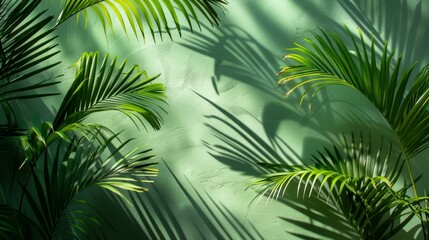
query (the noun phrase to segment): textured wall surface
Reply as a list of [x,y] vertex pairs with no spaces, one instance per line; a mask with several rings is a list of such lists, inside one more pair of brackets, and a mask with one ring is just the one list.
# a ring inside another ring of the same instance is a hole
[[[131,33],[129,39],[118,30],[115,37],[109,31],[107,40],[98,23],[90,21],[88,30],[84,30],[81,23],[76,27],[73,19],[61,27],[60,41],[62,49],[61,59],[70,66],[85,51],[98,51],[117,55],[139,65],[151,75],[161,74],[159,81],[167,85],[168,105],[161,131],[127,130],[121,136],[135,138],[134,145],[152,149],[159,162],[160,173],[148,193],[130,196],[137,207],[121,206],[101,192],[93,195],[95,201],[105,205],[107,218],[112,220],[116,230],[109,233],[112,239],[141,239],[145,236],[154,239],[355,239],[353,232],[328,205],[322,206],[308,199],[297,198],[295,192],[290,191],[279,201],[256,200],[258,190],[246,187],[258,176],[265,172],[255,164],[259,162],[306,162],[317,149],[337,140],[342,132],[366,130],[374,134],[392,136],[382,118],[366,99],[349,89],[336,87],[321,92],[311,111],[298,107],[297,96],[283,97],[284,89],[276,87],[276,75],[286,48],[319,27],[344,34],[343,23],[354,31],[359,27],[366,33],[372,33],[379,42],[387,41],[400,52],[404,52],[407,65],[417,59],[423,64],[429,61],[426,42],[429,37],[429,1],[407,1],[403,0],[383,1],[253,0],[230,1],[219,27],[214,28],[203,26],[202,32],[187,33],[181,38],[154,43],[150,40],[146,43],[135,41]],[[131,122],[123,116],[114,113],[94,117],[113,128],[126,128]],[[418,237],[412,223],[397,238],[410,239]],[[424,169],[423,154],[415,163],[416,168]],[[65,76],[71,81],[74,71],[64,69]],[[420,184],[428,183],[427,173]],[[56,105],[54,98],[48,107]]]

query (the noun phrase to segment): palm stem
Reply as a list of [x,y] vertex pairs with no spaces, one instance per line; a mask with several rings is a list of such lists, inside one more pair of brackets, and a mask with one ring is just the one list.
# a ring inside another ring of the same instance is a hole
[[408,173],[410,177],[410,181],[412,186],[413,192],[415,197],[417,198],[418,196],[417,188],[414,179],[415,179],[414,176],[412,168],[411,169],[410,159],[408,155],[405,151],[404,145],[403,144],[401,140],[397,134],[397,131],[394,130],[391,124],[389,124],[389,125],[393,131],[393,132],[395,135],[396,139],[400,140],[399,141],[400,149],[401,151],[404,155],[405,162],[407,167]]
[[408,172],[410,176],[410,179],[414,194],[414,195],[417,199],[418,195],[416,185],[414,179],[413,171],[412,170],[409,159],[408,160],[408,156],[405,156],[405,160],[407,165]]

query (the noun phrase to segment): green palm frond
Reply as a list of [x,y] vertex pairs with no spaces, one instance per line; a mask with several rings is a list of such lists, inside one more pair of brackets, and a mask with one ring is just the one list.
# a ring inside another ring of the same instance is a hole
[[[201,15],[213,25],[218,23],[218,14],[215,8],[220,8],[227,3],[226,0],[162,0],[164,1],[156,0],[66,0],[62,11],[57,20],[57,25],[74,15],[79,14],[82,12],[87,19],[87,9],[92,9],[101,22],[105,31],[108,27],[113,31],[113,23],[112,19],[116,18],[125,32],[130,29],[138,39],[139,34],[145,39],[147,28],[155,40],[155,31],[159,32],[159,37],[162,39],[164,29],[171,39],[171,31],[172,27],[170,22],[174,22],[174,26],[181,36],[181,25],[184,20],[192,30],[194,21],[200,29],[200,19]],[[180,20],[179,10],[182,14],[184,19]]]
[[277,172],[267,175],[254,183],[256,184],[269,185],[270,197],[277,197],[282,196],[291,182],[298,180],[298,195],[300,190],[304,196],[308,190],[309,197],[315,187],[319,188],[319,193],[325,185],[330,192],[337,188],[339,194],[345,188],[352,192],[357,193],[357,188],[361,188],[357,184],[361,182],[370,182],[374,187],[380,184],[384,184],[391,187],[400,176],[402,165],[399,157],[392,159],[392,148],[384,151],[382,143],[377,150],[373,153],[374,150],[370,140],[365,144],[362,134],[358,139],[353,134],[350,141],[344,137],[344,144],[343,151],[340,151],[338,147],[334,145],[332,151],[324,147],[325,153],[318,151],[319,156],[313,156],[312,160],[315,165],[296,165],[270,164],[260,163],[264,166]]
[[33,169],[30,183],[24,189],[25,205],[23,210],[28,211],[33,218],[32,231],[33,236],[39,234],[41,239],[51,239],[55,236],[66,236],[80,233],[86,235],[89,231],[85,228],[99,225],[99,221],[81,211],[87,208],[95,208],[81,196],[82,192],[90,188],[102,188],[120,196],[124,201],[129,202],[123,191],[143,192],[148,190],[143,184],[149,182],[148,177],[156,176],[157,172],[153,162],[148,162],[153,156],[147,155],[148,150],[142,151],[135,148],[125,154],[120,154],[129,145],[130,140],[115,147],[113,152],[109,150],[113,145],[112,141],[118,136],[114,135],[101,145],[93,144],[93,140],[88,140],[83,137],[70,143],[63,141],[56,147],[49,148],[38,162],[39,166]]
[[[370,46],[365,45],[365,40],[361,32],[358,39],[347,29],[352,47],[348,46],[338,35],[321,30],[321,34],[313,33],[314,40],[306,38],[307,45],[302,45],[295,43],[296,47],[287,49],[292,52],[284,57],[295,62],[285,67],[279,72],[279,84],[293,84],[286,96],[300,88],[304,88],[301,100],[301,105],[308,94],[313,98],[321,88],[332,85],[345,85],[355,89],[367,97],[381,112],[397,135],[402,145],[406,157],[410,158],[429,147],[429,115],[428,111],[429,101],[429,67],[424,68],[416,78],[412,78],[413,66],[409,69],[402,67],[402,56],[394,61],[394,52],[389,53],[387,44],[385,44],[380,57],[374,46],[376,41],[371,40]],[[410,84],[411,88],[407,89]]]
[[386,184],[378,184],[374,186],[372,181],[361,181],[355,187],[359,191],[355,193],[348,191],[344,191],[340,194],[335,193],[337,202],[336,204],[350,224],[360,235],[362,239],[389,239],[401,230],[408,223],[416,216],[408,205],[399,203],[398,198],[405,198],[406,187],[395,192]]
[[[75,79],[68,91],[60,107],[53,123],[53,127],[56,131],[69,130],[78,123],[82,122],[87,116],[93,113],[112,110],[122,112],[135,122],[138,128],[135,118],[145,127],[144,119],[148,123],[155,129],[159,129],[161,124],[161,117],[159,111],[164,111],[161,105],[165,100],[165,88],[163,84],[156,83],[152,83],[157,77],[148,78],[146,72],[139,70],[138,66],[134,65],[125,71],[126,64],[126,60],[116,70],[117,64],[117,60],[116,56],[109,64],[109,55],[104,56],[100,67],[99,60],[99,53],[84,53],[76,64],[77,69]],[[83,127],[79,123],[78,127]]]
[[54,128],[52,123],[48,121],[44,121],[40,129],[36,127],[32,127],[28,130],[26,134],[20,137],[21,141],[21,145],[26,157],[22,165],[30,161],[35,161],[44,150],[50,145],[54,142],[59,139],[72,143],[72,136],[81,136],[89,140],[94,136],[98,136],[97,141],[102,142],[108,138],[105,136],[113,136],[114,134],[110,129],[102,125],[94,123],[79,122],[75,123],[71,123],[57,131]]
[[[281,197],[292,182],[296,182],[298,194],[311,196],[315,188],[318,192],[317,197],[328,200],[332,197],[334,201],[345,217],[362,237],[364,239],[387,239],[399,230],[415,216],[406,204],[402,204],[397,200],[405,197],[405,188],[395,191],[393,187],[400,175],[402,168],[400,157],[392,157],[392,148],[384,150],[382,143],[377,149],[373,149],[371,141],[365,142],[363,137],[355,138],[352,134],[351,141],[345,138],[343,151],[334,145],[332,150],[325,149],[325,153],[319,152],[319,156],[313,156],[313,165],[301,165],[263,164],[268,168],[276,172],[267,174],[253,184],[265,186],[262,194],[269,192],[268,197],[273,198]],[[399,224],[397,223],[404,214],[406,218]]]
[[56,37],[50,36],[54,29],[46,30],[47,24],[54,18],[51,16],[45,17],[44,11],[38,12],[37,8],[41,0],[17,1],[8,1],[2,0],[0,3],[0,103],[3,109],[3,113],[6,117],[5,121],[13,127],[16,118],[14,114],[13,107],[8,103],[12,100],[17,100],[47,96],[57,94],[55,93],[36,93],[34,90],[45,88],[58,83],[59,82],[52,79],[40,80],[31,78],[40,73],[50,69],[60,62],[48,63],[48,60],[55,56],[59,51],[55,50],[56,44],[53,42]]

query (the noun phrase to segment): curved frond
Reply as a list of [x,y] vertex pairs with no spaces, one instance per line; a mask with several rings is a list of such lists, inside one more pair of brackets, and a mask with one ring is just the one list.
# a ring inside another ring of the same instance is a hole
[[[350,140],[344,139],[343,151],[334,145],[332,151],[325,148],[325,152],[319,152],[319,156],[313,156],[314,165],[301,165],[263,164],[268,168],[276,172],[261,177],[254,184],[265,186],[264,194],[268,192],[268,196],[277,198],[283,195],[292,182],[297,183],[297,192],[310,197],[314,190],[318,191],[317,196],[324,200],[329,200],[331,196],[335,203],[346,218],[356,229],[363,239],[386,239],[401,229],[414,216],[408,206],[400,204],[397,200],[405,197],[405,189],[397,191],[393,190],[393,186],[396,182],[402,170],[399,159],[392,157],[392,149],[383,150],[383,144],[374,150],[370,140],[366,142],[361,134],[357,139],[352,135]],[[405,214],[406,218],[398,225],[397,221]]]
[[324,147],[324,152],[318,151],[319,155],[312,158],[313,166],[307,165],[262,164],[260,164],[276,172],[271,174],[266,175],[254,183],[265,185],[269,187],[271,197],[278,197],[283,195],[290,182],[294,181],[298,181],[298,194],[300,190],[304,196],[307,190],[310,197],[313,188],[319,188],[319,193],[324,186],[331,192],[336,189],[340,194],[345,187],[355,194],[360,188],[359,183],[371,183],[374,188],[379,184],[383,184],[392,187],[399,177],[402,170],[402,165],[400,160],[401,156],[395,157],[392,156],[392,147],[385,150],[382,143],[376,150],[373,146],[370,139],[366,142],[362,134],[358,138],[352,134],[350,141],[344,136],[343,151],[334,145],[332,151]]
[[36,127],[32,127],[28,130],[26,135],[21,136],[21,145],[26,157],[21,167],[29,161],[36,161],[41,153],[42,154],[45,149],[49,147],[54,141],[59,139],[67,142],[72,143],[73,141],[72,137],[76,136],[83,137],[89,140],[96,136],[96,139],[100,144],[108,138],[107,136],[113,136],[114,134],[111,130],[104,126],[99,124],[93,123],[87,123],[83,122],[71,123],[61,128],[57,132],[54,128],[52,123],[48,121],[44,121],[40,129]]
[[259,185],[259,184],[267,186],[264,192],[269,192],[268,198],[278,198],[284,195],[291,182],[298,182],[297,191],[297,196],[301,191],[304,197],[308,191],[308,198],[312,195],[314,188],[318,189],[317,195],[319,195],[325,187],[331,191],[337,190],[337,186],[339,193],[343,191],[344,187],[354,192],[356,191],[353,187],[352,183],[354,179],[347,175],[334,171],[313,166],[300,165],[288,166],[280,166],[264,165],[268,168],[274,168],[278,170],[282,169],[285,171],[269,174],[264,176],[259,180],[253,183]]
[[77,63],[75,64],[77,68],[74,82],[67,92],[53,123],[53,129],[60,131],[81,122],[89,115],[93,113],[113,110],[118,111],[126,115],[134,121],[136,119],[145,127],[144,119],[148,123],[155,129],[159,129],[161,124],[161,117],[159,111],[163,111],[161,105],[165,99],[165,88],[163,84],[152,83],[157,77],[148,78],[146,72],[139,70],[139,67],[135,65],[126,70],[126,60],[117,69],[117,60],[116,56],[109,64],[109,55],[104,56],[101,65],[99,62],[99,53],[84,53]]
[[185,20],[192,31],[194,21],[200,29],[200,17],[204,16],[205,19],[213,25],[217,25],[219,20],[216,8],[220,8],[227,3],[226,0],[125,0],[66,0],[62,11],[57,20],[57,25],[74,15],[84,13],[85,18],[87,18],[86,10],[90,9],[94,12],[102,24],[105,31],[108,28],[113,31],[113,19],[116,19],[126,34],[130,29],[138,39],[139,34],[145,39],[148,30],[155,41],[155,33],[158,32],[161,39],[165,30],[171,39],[172,36],[171,31],[174,27],[181,36],[181,26]]
[[118,136],[114,135],[100,145],[93,144],[94,139],[81,138],[70,143],[63,141],[56,147],[50,147],[38,162],[39,166],[34,168],[30,183],[23,189],[26,202],[24,209],[32,214],[28,216],[34,216],[32,226],[33,236],[37,233],[44,239],[51,239],[55,236],[64,236],[88,233],[87,228],[95,227],[99,225],[98,221],[79,210],[89,208],[93,211],[94,206],[90,205],[80,194],[87,189],[95,187],[106,189],[115,194],[119,195],[124,202],[129,202],[123,191],[141,192],[148,191],[144,184],[152,181],[147,178],[157,176],[157,171],[154,167],[155,163],[147,161],[154,157],[148,154],[149,150],[140,151],[136,148],[121,154],[131,141],[125,142],[113,148],[113,140]]
[[28,80],[42,72],[46,71],[60,63],[58,62],[47,64],[47,61],[56,55],[59,51],[55,49],[57,45],[53,42],[56,37],[49,36],[54,29],[46,30],[47,25],[54,18],[51,16],[45,17],[44,11],[38,12],[37,8],[41,0],[30,0],[28,1],[0,1],[0,103],[3,109],[3,113],[6,117],[7,124],[13,127],[15,120],[13,108],[8,102],[12,100],[17,100],[47,96],[58,94],[56,93],[37,93],[33,90],[44,88],[59,83],[53,79],[40,80],[34,79]]
[[294,62],[284,68],[279,73],[279,84],[291,84],[291,89],[285,94],[287,95],[299,88],[305,88],[301,98],[301,104],[307,96],[314,97],[321,88],[332,85],[345,85],[355,89],[367,97],[381,112],[397,135],[403,147],[407,159],[412,157],[429,147],[429,115],[428,111],[429,101],[429,67],[424,68],[416,78],[412,78],[413,66],[409,69],[402,67],[402,57],[394,60],[394,52],[389,53],[386,43],[380,55],[375,49],[373,38],[368,47],[365,43],[365,39],[360,31],[358,39],[347,29],[351,46],[347,45],[338,35],[321,30],[321,34],[313,33],[314,39],[305,39],[306,45],[295,43],[296,47],[288,49],[291,53],[284,57]]

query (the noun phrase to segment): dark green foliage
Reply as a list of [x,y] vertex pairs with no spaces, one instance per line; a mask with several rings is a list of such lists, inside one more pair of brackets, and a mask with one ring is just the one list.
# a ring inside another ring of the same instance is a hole
[[8,136],[21,135],[22,133],[18,127],[18,120],[13,107],[13,100],[22,100],[32,98],[38,98],[58,94],[56,93],[36,93],[35,90],[45,88],[60,82],[53,79],[40,80],[39,74],[50,69],[59,64],[59,62],[52,63],[48,63],[48,60],[55,56],[59,51],[55,49],[57,45],[53,42],[56,37],[50,36],[54,29],[46,30],[46,27],[53,18],[52,16],[46,17],[43,11],[38,12],[37,7],[41,0],[21,1],[14,1],[0,0],[0,103],[2,107],[1,111],[0,126],[0,137],[5,135]]
[[92,221],[96,226],[100,224],[97,216],[93,217],[87,215],[81,210],[88,206],[93,207],[80,194],[87,189],[95,187],[100,187],[119,195],[124,201],[128,201],[121,190],[137,192],[143,192],[148,190],[141,183],[150,182],[146,177],[156,176],[157,172],[153,162],[148,162],[153,156],[147,155],[147,151],[140,151],[136,148],[123,155],[120,153],[129,141],[120,144],[113,153],[109,149],[116,136],[112,136],[100,145],[91,144],[95,139],[88,140],[84,137],[75,140],[71,143],[63,141],[55,147],[48,148],[38,161],[38,167],[34,169],[29,182],[23,190],[25,199],[23,208],[32,218],[31,232],[33,236],[39,235],[44,239],[51,239],[57,236],[74,235],[78,238],[80,233],[90,236],[88,227]]
[[75,79],[65,95],[54,119],[43,119],[41,126],[21,126],[20,118],[14,110],[14,104],[26,99],[46,97],[59,94],[51,86],[57,84],[59,76],[43,79],[42,74],[48,75],[51,69],[59,64],[53,59],[58,52],[54,34],[57,26],[73,15],[92,9],[103,23],[103,27],[112,26],[112,17],[117,18],[126,33],[128,23],[136,35],[139,30],[144,38],[143,15],[154,38],[155,30],[162,36],[164,27],[171,38],[167,16],[169,13],[180,34],[180,23],[177,16],[177,6],[192,29],[191,17],[199,25],[198,15],[202,14],[212,24],[218,24],[218,17],[215,8],[227,3],[222,0],[196,0],[154,1],[67,1],[55,25],[51,27],[53,16],[46,17],[38,8],[42,0],[0,0],[0,105],[0,144],[8,144],[2,150],[2,168],[7,167],[8,176],[2,176],[0,184],[0,239],[81,239],[106,238],[100,223],[104,219],[100,210],[85,198],[85,192],[103,189],[118,196],[120,200],[130,204],[127,192],[139,193],[149,190],[145,187],[157,173],[148,151],[130,147],[131,139],[120,140],[118,133],[101,124],[88,121],[87,117],[93,113],[118,111],[131,119],[137,128],[149,126],[156,130],[162,125],[161,113],[165,104],[165,88],[163,84],[153,82],[158,76],[150,77],[135,64],[127,68],[127,60],[117,65],[117,57],[110,59],[108,53],[100,60],[100,53],[83,53],[75,65],[76,69]]
[[[362,139],[356,141],[353,136],[349,144],[346,140],[344,152],[334,145],[332,150],[326,150],[313,159],[314,165],[265,165],[274,172],[263,177],[254,184],[265,184],[265,192],[269,192],[269,197],[281,197],[291,181],[298,181],[298,193],[311,195],[313,189],[317,189],[319,197],[328,199],[332,198],[334,203],[363,239],[388,239],[400,230],[414,217],[420,218],[425,239],[429,238],[427,229],[428,197],[419,197],[410,163],[411,159],[429,147],[429,66],[425,67],[413,78],[413,67],[407,69],[402,66],[402,56],[395,60],[393,51],[389,53],[386,43],[379,56],[375,48],[375,42],[373,38],[368,45],[361,32],[357,38],[346,28],[351,47],[337,34],[320,30],[320,33],[313,33],[314,39],[305,38],[306,45],[295,43],[295,47],[288,49],[291,53],[284,57],[291,62],[279,72],[280,79],[278,84],[292,85],[286,96],[303,87],[300,104],[304,103],[306,97],[310,95],[310,103],[320,90],[331,85],[341,85],[351,87],[368,98],[384,117],[397,136],[399,145],[395,151],[401,153],[402,157],[392,156],[392,147],[386,154],[381,147],[376,151],[371,150],[371,141],[365,144]],[[403,165],[405,163],[409,174],[410,186],[395,186]],[[406,191],[411,186],[414,193],[413,197],[407,196]]]

